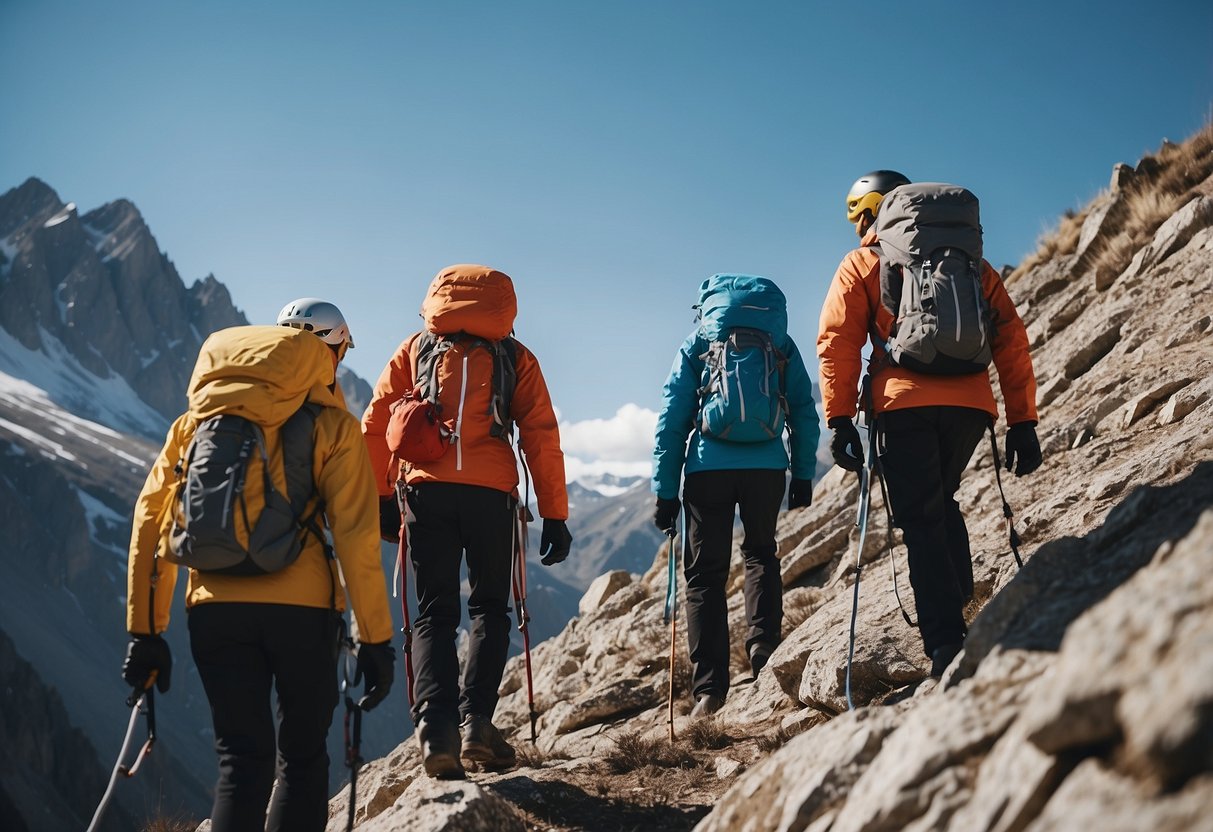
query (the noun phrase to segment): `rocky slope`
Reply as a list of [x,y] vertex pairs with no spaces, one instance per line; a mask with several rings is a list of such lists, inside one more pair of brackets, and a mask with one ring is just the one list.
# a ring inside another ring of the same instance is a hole
[[[665,738],[670,628],[662,622],[665,552],[639,580],[622,571],[603,576],[586,592],[578,619],[533,652],[539,740],[531,747],[522,659],[510,660],[497,719],[525,754],[518,769],[446,784],[423,777],[413,742],[365,768],[355,806],[361,829],[570,829],[833,830],[1207,829],[1213,784],[1213,344],[1213,128],[1191,139],[1115,170],[1112,185],[1005,280],[1029,328],[1037,374],[1045,465],[1032,477],[1004,479],[1027,561],[1020,571],[1010,555],[987,443],[975,455],[957,498],[968,515],[977,587],[966,650],[940,683],[932,681],[915,632],[905,623],[892,590],[879,493],[865,553],[854,671],[855,710],[846,710],[844,684],[853,583],[855,478],[835,469],[822,480],[812,508],[786,513],[780,523],[786,617],[785,639],[757,680],[745,682],[738,657],[736,683],[718,719],[689,723],[685,642],[680,639],[674,675],[677,742]],[[739,567],[734,568],[730,611],[735,640],[742,627]],[[343,828],[347,795],[334,798],[330,830]],[[900,548],[901,597],[914,612]]]

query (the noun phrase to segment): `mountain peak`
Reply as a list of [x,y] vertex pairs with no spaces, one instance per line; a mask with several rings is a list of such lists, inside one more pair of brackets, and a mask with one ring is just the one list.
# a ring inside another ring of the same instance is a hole
[[51,187],[36,177],[30,177],[18,187],[10,189],[0,197],[0,237],[6,237],[34,218],[45,220],[63,208],[63,202]]

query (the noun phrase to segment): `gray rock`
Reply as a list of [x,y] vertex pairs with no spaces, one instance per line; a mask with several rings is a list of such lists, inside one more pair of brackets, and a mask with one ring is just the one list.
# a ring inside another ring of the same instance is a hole
[[586,615],[600,609],[607,600],[619,590],[633,582],[633,578],[631,574],[623,570],[613,570],[597,577],[589,586],[579,603],[579,614]]
[[754,830],[801,830],[824,818],[832,817],[846,801],[850,788],[876,755],[898,721],[897,708],[876,708],[845,714],[791,741],[745,773],[719,801],[711,813],[695,827],[696,832],[738,832]]
[[1130,280],[1139,277],[1145,270],[1163,261],[1184,246],[1199,232],[1213,225],[1213,197],[1197,197],[1189,202],[1160,226],[1149,244],[1137,252],[1130,264],[1119,279]]
[[1118,192],[1104,195],[1088,214],[1083,224],[1074,254],[1075,262],[1074,270],[1080,273],[1085,270],[1087,258],[1097,240],[1110,239],[1119,225],[1123,213],[1124,201],[1122,194]]
[[1125,761],[1170,787],[1202,771],[1213,771],[1213,652],[1210,639],[1213,632],[1213,579],[1208,568],[1208,553],[1213,550],[1213,511],[1206,511],[1190,534],[1174,546],[1164,546],[1153,563],[1075,623],[1063,642],[1053,682],[1023,716],[1027,735],[1043,752],[1055,754],[1074,747],[1089,746],[1125,737]]
[[1117,163],[1113,168],[1111,176],[1110,187],[1113,192],[1118,192],[1133,181],[1135,170],[1132,166],[1124,163]]
[[1155,795],[1130,779],[1111,772],[1097,758],[1084,761],[1066,778],[1038,817],[1024,828],[1028,832],[1072,832],[1076,830],[1098,830],[1102,832],[1142,832],[1146,830],[1209,830],[1209,807],[1213,805],[1213,777],[1199,778],[1177,794]]
[[393,806],[369,822],[358,827],[366,832],[390,832],[407,829],[411,832],[524,832],[526,826],[511,804],[500,797],[470,781],[444,781],[419,777],[400,797]]

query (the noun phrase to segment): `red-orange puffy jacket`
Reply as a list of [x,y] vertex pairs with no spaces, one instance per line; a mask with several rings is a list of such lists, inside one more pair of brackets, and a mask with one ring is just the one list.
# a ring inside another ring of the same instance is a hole
[[[827,420],[840,416],[855,417],[857,410],[858,388],[862,371],[862,351],[869,338],[869,328],[874,324],[882,339],[888,339],[895,316],[880,302],[879,254],[871,247],[879,241],[873,231],[863,238],[861,247],[848,253],[838,268],[822,308],[817,346],[824,411]],[[1037,420],[1036,385],[1025,328],[997,272],[983,260],[982,288],[996,317],[996,333],[993,342],[993,363],[998,375],[1008,424]],[[883,349],[873,346],[873,363],[882,367],[873,375],[873,401],[876,412],[922,406],[960,406],[985,410],[996,420],[998,415],[989,374],[949,376],[921,374],[885,363]]]
[[[466,349],[457,341],[439,363],[439,402],[446,417],[462,413],[458,444],[436,461],[417,464],[401,464],[392,455],[385,440],[392,405],[415,386],[417,375],[417,342],[423,333],[417,332],[404,341],[383,370],[361,423],[380,496],[388,496],[399,477],[409,483],[431,481],[478,485],[513,493],[519,482],[517,461],[511,443],[491,435],[490,401],[493,356],[483,348]],[[518,442],[531,473],[540,516],[549,519],[568,519],[568,507],[564,463],[557,420],[537,358],[524,346],[516,341],[515,368],[517,378],[509,413],[518,427]],[[432,283],[421,311],[428,331],[437,334],[453,334],[460,331],[497,341],[509,335],[517,309],[511,280],[502,273],[484,266],[458,265],[442,270]],[[462,366],[465,354],[468,362],[466,378],[483,381],[461,390]]]

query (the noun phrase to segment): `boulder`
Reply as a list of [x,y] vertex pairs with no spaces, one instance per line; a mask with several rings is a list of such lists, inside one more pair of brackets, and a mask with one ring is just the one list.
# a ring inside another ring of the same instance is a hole
[[625,570],[614,570],[601,575],[592,582],[579,602],[579,614],[583,616],[599,610],[607,600],[619,590],[633,582],[633,576]]
[[445,781],[422,777],[413,782],[390,808],[371,821],[358,827],[365,832],[392,832],[406,828],[412,832],[524,832],[526,826],[511,804],[500,797],[470,781]]

